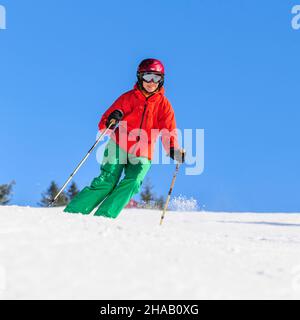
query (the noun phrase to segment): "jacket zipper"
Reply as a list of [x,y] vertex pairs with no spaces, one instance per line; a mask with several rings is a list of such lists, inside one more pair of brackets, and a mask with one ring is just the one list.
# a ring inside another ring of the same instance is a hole
[[145,112],[147,107],[147,103],[146,105],[145,103],[144,108],[142,116],[142,119],[140,125],[140,131],[142,129],[143,119],[144,121]]
[[143,123],[146,110],[147,106],[147,102],[148,98],[146,98],[146,103],[144,104],[144,108],[142,116],[142,119],[140,124],[139,133],[137,139],[137,141],[140,141],[140,136],[142,128]]

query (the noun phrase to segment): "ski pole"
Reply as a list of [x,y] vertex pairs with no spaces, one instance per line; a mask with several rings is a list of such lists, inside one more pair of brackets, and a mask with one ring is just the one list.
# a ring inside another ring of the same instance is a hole
[[102,139],[104,135],[105,135],[112,125],[113,125],[117,122],[113,119],[112,119],[109,125],[105,130],[99,137],[94,144],[90,149],[86,155],[81,161],[74,171],[72,173],[61,189],[59,191],[55,197],[51,200],[48,207],[51,207],[55,202],[71,180],[78,171],[83,164],[84,163],[95,148]]
[[160,222],[160,225],[162,225],[165,215],[166,209],[167,211],[168,206],[172,191],[174,186],[178,171],[179,171],[180,163],[177,163],[176,167],[171,184],[171,186],[169,190],[169,191],[164,207]]

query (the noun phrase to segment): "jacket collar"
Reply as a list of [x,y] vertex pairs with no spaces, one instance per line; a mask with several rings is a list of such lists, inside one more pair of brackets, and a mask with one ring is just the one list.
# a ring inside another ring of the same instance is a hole
[[[159,90],[152,95],[148,97],[148,101],[154,101],[158,99],[159,98],[164,95],[165,91],[164,87],[161,87]],[[137,84],[137,82],[134,86],[134,92],[137,96],[139,99],[146,100],[146,98],[139,88]]]

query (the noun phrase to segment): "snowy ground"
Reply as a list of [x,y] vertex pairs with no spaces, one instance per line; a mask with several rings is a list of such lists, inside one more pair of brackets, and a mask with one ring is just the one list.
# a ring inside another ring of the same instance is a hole
[[64,214],[60,208],[48,209],[11,206],[0,208],[0,298],[5,299],[218,299],[274,298],[279,299],[300,299],[300,214],[231,214],[194,212],[186,213],[168,212],[163,226],[159,227],[160,211],[153,211],[128,209],[123,211],[117,220],[110,220],[100,217]]

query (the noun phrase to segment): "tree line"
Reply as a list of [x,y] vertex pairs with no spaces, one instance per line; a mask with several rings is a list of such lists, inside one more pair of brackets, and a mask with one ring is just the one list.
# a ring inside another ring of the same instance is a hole
[[[164,205],[164,197],[162,196],[157,197],[153,190],[154,188],[149,178],[147,178],[142,187],[142,191],[140,193],[140,200],[138,203],[138,208],[155,209],[162,209]],[[67,190],[61,193],[57,200],[53,206],[58,207],[66,206],[79,192],[79,190],[76,183],[73,181]],[[48,207],[50,202],[58,193],[60,189],[58,185],[55,181],[51,181],[50,185],[46,191],[42,193],[41,199],[38,205],[42,207]],[[15,185],[15,181],[5,184],[0,185],[0,205],[7,205],[11,200],[13,193],[13,186]]]
[[[53,206],[59,207],[67,205],[74,197],[78,194],[79,190],[75,182],[72,182],[68,189],[59,196],[56,202]],[[59,191],[59,185],[54,181],[52,181],[47,191],[42,193],[41,201],[37,204],[42,207],[48,207],[50,202],[56,195]],[[0,205],[7,205],[11,201],[13,193],[13,186],[15,185],[15,181],[10,182],[12,183],[6,184],[0,184]]]

